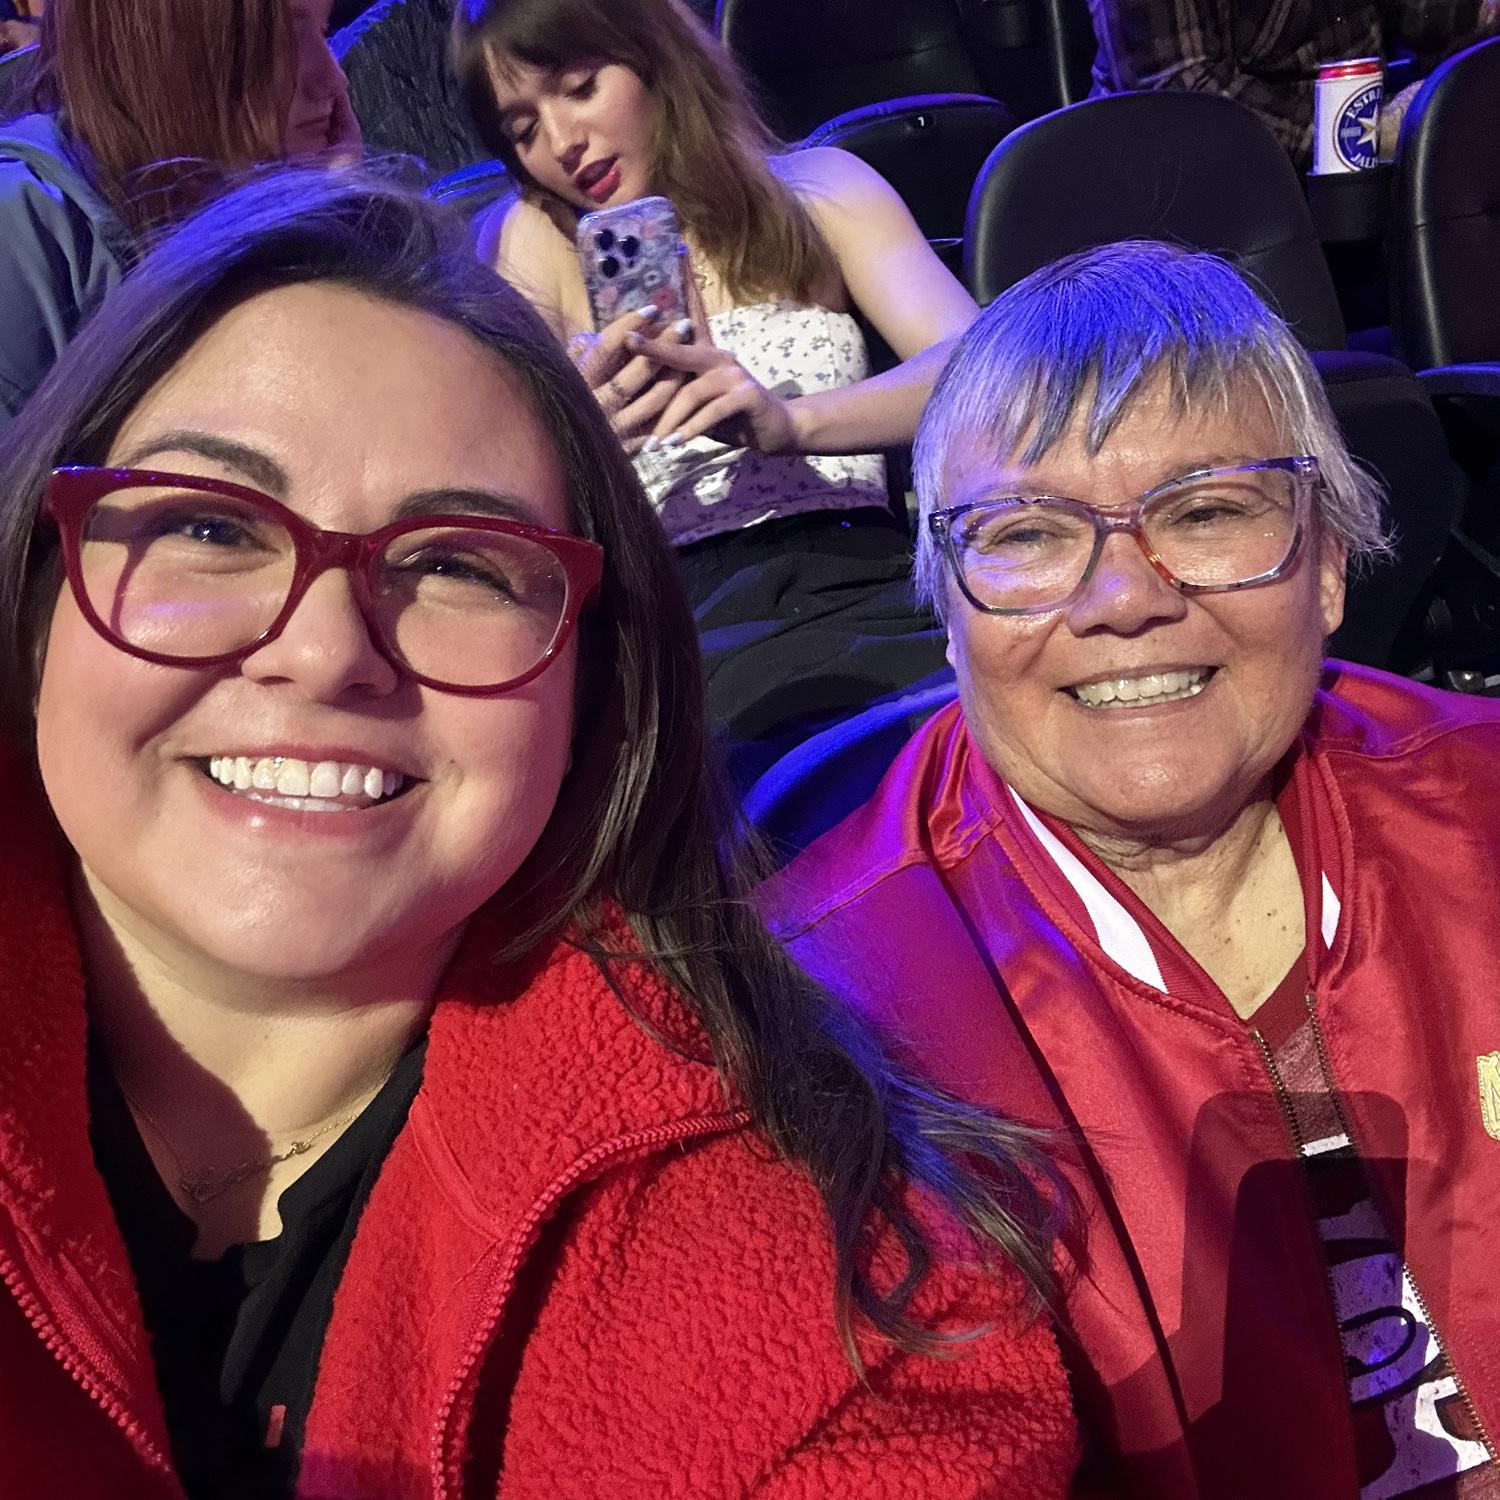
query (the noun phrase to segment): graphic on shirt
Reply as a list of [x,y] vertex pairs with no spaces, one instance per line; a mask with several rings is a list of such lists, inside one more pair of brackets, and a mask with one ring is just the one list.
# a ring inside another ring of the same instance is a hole
[[1487,1133],[1496,1140],[1500,1140],[1500,1051],[1479,1056],[1476,1060],[1478,1072],[1479,1096],[1482,1120]]
[[[1428,1322],[1417,1287],[1371,1196],[1369,1170],[1347,1134],[1331,1078],[1326,1073],[1301,965],[1256,1016],[1256,1025],[1269,1033],[1267,1057],[1282,1089],[1305,1168],[1344,1358],[1362,1500],[1500,1500],[1500,1477],[1438,1338]],[[1167,956],[1155,949],[1138,919],[1012,789],[1011,795],[1041,847],[1072,888],[1103,952],[1138,979],[1162,990]],[[1317,932],[1325,949],[1335,944],[1343,906],[1325,870],[1320,879]],[[1491,1109],[1500,1130],[1500,1057],[1500,1051],[1479,1060],[1481,1104],[1489,1127]]]
[[1334,133],[1339,156],[1352,168],[1364,169],[1376,165],[1378,152],[1379,117],[1383,91],[1381,82],[1377,82],[1351,96],[1339,112]]
[[[1323,1211],[1316,1222],[1330,1272],[1330,1283],[1345,1359],[1362,1481],[1360,1500],[1393,1500],[1487,1465],[1490,1455],[1473,1430],[1467,1407],[1440,1345],[1429,1326],[1412,1277],[1391,1242],[1374,1202],[1365,1193],[1363,1167],[1348,1138],[1341,1134],[1303,1146],[1315,1200]],[[1298,1050],[1295,1039],[1280,1055]]]

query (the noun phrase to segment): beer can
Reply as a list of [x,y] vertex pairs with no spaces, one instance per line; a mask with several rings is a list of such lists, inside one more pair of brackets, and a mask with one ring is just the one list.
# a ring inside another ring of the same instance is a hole
[[1374,167],[1379,160],[1379,124],[1383,93],[1383,69],[1378,57],[1322,64],[1317,75],[1315,96],[1313,173],[1318,174],[1347,173]]

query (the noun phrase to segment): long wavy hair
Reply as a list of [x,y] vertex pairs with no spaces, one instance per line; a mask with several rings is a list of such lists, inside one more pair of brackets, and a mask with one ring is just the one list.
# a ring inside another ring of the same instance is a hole
[[49,0],[43,19],[33,93],[37,106],[58,111],[65,130],[79,148],[80,165],[137,237],[191,210],[230,175],[282,155],[283,114],[291,82],[292,36],[287,0]]
[[719,43],[679,0],[457,0],[453,46],[454,71],[482,139],[516,176],[524,191],[571,240],[578,210],[530,180],[500,122],[491,76],[512,61],[562,71],[584,60],[622,64],[642,79],[656,108],[651,188],[673,201],[683,226],[736,301],[786,297],[809,302],[837,270],[833,255],[803,203],[767,163],[782,147],[755,113],[745,81]]
[[[1065,1193],[1032,1132],[929,1089],[893,1065],[857,1019],[797,969],[759,920],[752,896],[759,877],[711,748],[694,622],[660,526],[599,406],[525,299],[475,259],[463,225],[407,191],[353,174],[286,167],[232,192],[160,242],[68,348],[0,443],[0,727],[35,765],[33,709],[48,618],[61,585],[55,533],[37,521],[46,479],[56,465],[101,463],[123,421],[159,377],[227,310],[265,289],[326,280],[457,325],[502,361],[526,390],[562,459],[576,533],[602,544],[606,560],[601,596],[580,631],[582,673],[572,768],[537,848],[503,893],[523,929],[504,955],[513,958],[570,927],[611,967],[610,958],[651,960],[695,1009],[721,1071],[780,1155],[806,1169],[826,1204],[835,1251],[837,1325],[855,1362],[854,1313],[909,1348],[931,1348],[941,1341],[906,1315],[933,1251],[907,1204],[906,1184],[925,1185],[967,1227],[980,1254],[1017,1265],[1042,1300],[1052,1295],[1051,1255]],[[883,1218],[907,1250],[907,1274],[894,1289],[878,1290],[861,1259],[869,1227]],[[633,939],[611,941],[606,913],[621,908]]]

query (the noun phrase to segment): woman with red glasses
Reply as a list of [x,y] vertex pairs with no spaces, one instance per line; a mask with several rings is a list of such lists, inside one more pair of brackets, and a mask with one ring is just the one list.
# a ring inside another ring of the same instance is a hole
[[0,447],[0,641],[5,735],[0,913],[0,1438],[8,1493],[136,1496],[895,1496],[1062,1495],[1073,1458],[1073,1426],[1060,1356],[1036,1309],[1049,1290],[1057,1199],[1036,1139],[919,1085],[791,964],[754,917],[745,860],[709,755],[695,635],[664,537],[598,404],[525,302],[474,260],[461,227],[393,188],[301,170],[243,187],[168,238],[108,300]]

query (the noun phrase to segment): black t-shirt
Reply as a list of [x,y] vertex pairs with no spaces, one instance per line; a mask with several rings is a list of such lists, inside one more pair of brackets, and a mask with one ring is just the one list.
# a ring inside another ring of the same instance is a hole
[[128,1108],[96,1050],[90,1057],[91,1138],[96,1162],[105,1181],[135,1271],[179,1474],[191,1500],[269,1499],[292,1494],[325,1331],[360,1213],[421,1082],[425,1041],[405,1055],[375,1098],[331,1146],[278,1200],[282,1229],[275,1239],[232,1247],[217,1261],[193,1260],[194,1226],[175,1204],[147,1152]]

